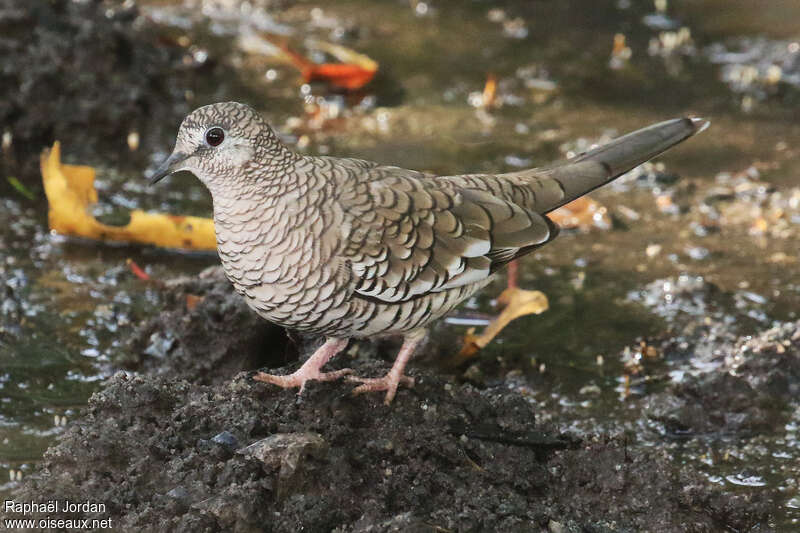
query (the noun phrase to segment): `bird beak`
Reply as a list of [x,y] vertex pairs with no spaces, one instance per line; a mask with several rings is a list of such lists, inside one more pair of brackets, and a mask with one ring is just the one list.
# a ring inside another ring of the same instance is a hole
[[190,155],[180,152],[173,152],[159,167],[149,179],[151,185],[156,183],[165,177],[179,170],[181,165]]

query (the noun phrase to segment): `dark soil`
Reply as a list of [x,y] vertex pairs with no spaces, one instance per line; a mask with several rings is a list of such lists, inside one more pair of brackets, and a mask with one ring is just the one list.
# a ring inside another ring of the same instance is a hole
[[238,372],[263,366],[275,367],[297,358],[300,347],[284,330],[261,319],[247,308],[243,300],[235,295],[219,267],[211,267],[195,278],[184,278],[168,283],[162,292],[165,301],[162,313],[145,323],[131,336],[119,363],[130,369],[186,380],[200,384],[219,384],[228,381]]
[[[58,139],[66,144],[69,153],[88,163],[95,163],[99,154],[104,164],[142,170],[147,157],[156,150],[168,150],[167,135],[197,103],[187,100],[186,94],[208,94],[212,89],[205,83],[209,79],[236,79],[235,74],[226,65],[211,58],[201,63],[191,61],[188,51],[174,42],[158,37],[147,20],[140,16],[137,8],[119,0],[91,0],[84,2],[65,0],[32,1],[0,0],[0,134],[10,134],[11,145],[4,147],[0,161],[0,175],[17,177],[29,190],[39,191],[38,153]],[[130,132],[139,133],[142,145],[135,154],[129,149],[127,139]],[[9,193],[9,185],[4,178],[0,183],[0,195]]]
[[[411,365],[418,385],[412,390],[402,390],[390,408],[382,405],[382,395],[351,396],[351,384],[312,383],[302,396],[251,381],[249,373],[236,373],[237,367],[253,369],[267,353],[289,358],[284,334],[253,317],[227,285],[212,272],[201,279],[171,285],[168,308],[133,337],[130,364],[143,369],[143,375],[117,374],[90,401],[83,418],[74,423],[47,453],[38,475],[26,479],[16,498],[40,501],[54,498],[107,503],[107,513],[122,530],[233,531],[430,531],[534,531],[672,531],[767,530],[770,502],[762,496],[726,494],[691,471],[665,460],[659,450],[632,447],[628,435],[571,435],[537,425],[533,403],[507,384],[481,389],[448,381],[433,372]],[[387,370],[387,363],[361,358],[346,362],[360,374],[377,375]],[[204,296],[191,311],[186,310],[186,293]]]

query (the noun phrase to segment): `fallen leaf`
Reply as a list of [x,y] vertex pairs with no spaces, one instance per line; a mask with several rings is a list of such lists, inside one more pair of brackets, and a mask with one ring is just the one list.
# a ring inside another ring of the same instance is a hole
[[151,281],[151,277],[135,262],[131,259],[129,257],[126,261],[126,263],[133,274],[138,278],[143,281]]
[[177,216],[133,210],[130,214],[130,223],[124,226],[110,226],[97,221],[89,212],[90,206],[97,202],[98,196],[94,185],[95,171],[93,167],[62,164],[60,160],[60,143],[56,142],[51,149],[44,150],[40,161],[44,188],[49,204],[48,218],[51,230],[61,234],[105,241],[135,242],[169,248],[204,250],[216,250],[216,243],[213,220],[206,218],[187,216]]
[[199,304],[203,301],[204,297],[188,293],[187,292],[186,297],[186,310],[190,311],[194,310],[197,306]]
[[663,194],[656,197],[656,204],[659,210],[663,212],[668,212],[674,209],[674,205],[673,200],[671,196],[667,194]]
[[465,335],[463,347],[457,357],[459,363],[471,357],[481,349],[487,345],[512,321],[519,317],[531,314],[540,314],[549,308],[549,303],[545,294],[539,291],[524,290],[516,287],[508,287],[498,298],[498,304],[504,306],[503,310],[485,329],[480,335],[476,335],[470,331]]
[[375,72],[379,69],[379,64],[368,56],[341,45],[324,41],[312,40],[307,41],[308,46],[322,51],[327,53],[343,63],[349,63],[360,67],[365,70]]
[[580,197],[550,213],[548,217],[562,228],[569,229],[579,229],[583,231],[588,231],[594,226],[598,227],[602,229],[607,229],[611,227],[611,221],[607,209],[598,202],[588,197]]
[[302,76],[306,82],[319,81],[324,81],[335,87],[348,90],[356,90],[361,88],[371,81],[374,77],[375,71],[366,70],[357,65],[347,64],[337,64],[325,63],[327,64],[313,65],[308,68],[301,71]]
[[320,81],[325,82],[336,88],[348,90],[356,90],[361,88],[373,79],[379,67],[378,63],[367,56],[341,45],[322,41],[311,40],[307,41],[308,46],[324,52],[342,62],[316,64],[290,47],[285,39],[272,35],[251,35],[240,43],[247,51],[264,54],[268,53],[292,65],[299,70],[305,82]]
[[613,43],[612,54],[617,55],[624,54],[626,49],[626,35],[618,33],[614,35],[613,39]]
[[769,223],[763,216],[756,219],[751,226],[750,231],[751,234],[756,235],[764,234],[769,228]]
[[482,104],[484,108],[488,108],[493,107],[496,101],[496,95],[497,83],[495,75],[490,73],[487,78],[482,95]]

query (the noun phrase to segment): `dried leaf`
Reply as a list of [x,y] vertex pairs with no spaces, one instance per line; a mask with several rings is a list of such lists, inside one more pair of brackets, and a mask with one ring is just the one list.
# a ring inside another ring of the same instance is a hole
[[611,222],[606,208],[596,201],[587,197],[581,197],[559,208],[548,215],[551,220],[563,228],[568,229],[579,229],[583,231],[588,231],[594,226],[598,227],[602,229],[607,229],[611,227]]
[[750,230],[750,234],[755,235],[760,235],[766,233],[769,228],[769,222],[762,216],[754,220],[751,226]]
[[674,209],[674,204],[673,200],[671,196],[667,194],[663,194],[656,197],[656,204],[659,210],[663,212],[668,212]]
[[212,219],[189,216],[177,216],[133,210],[130,214],[130,223],[124,226],[112,226],[101,223],[89,214],[89,207],[97,201],[97,193],[94,187],[95,170],[91,167],[62,164],[60,160],[60,143],[56,142],[52,149],[43,151],[41,158],[41,169],[44,187],[49,204],[49,222],[51,230],[62,234],[106,241],[135,242],[169,248],[204,250],[216,250],[216,241]]
[[192,311],[203,301],[204,297],[188,293],[187,292],[186,297],[186,308],[188,311]]
[[126,263],[133,274],[138,278],[143,281],[151,281],[151,277],[135,262],[131,259],[129,257],[126,261]]
[[318,49],[338,59],[342,63],[330,63],[316,64],[290,47],[285,39],[272,35],[257,36],[251,35],[239,43],[249,52],[272,55],[280,60],[285,61],[297,68],[306,82],[319,81],[325,82],[336,88],[348,90],[356,90],[361,88],[373,79],[379,67],[378,63],[365,55],[343,46],[337,44],[313,40],[308,41],[309,47]]
[[315,40],[309,40],[307,45],[327,53],[334,57],[343,63],[347,63],[358,66],[367,71],[377,72],[379,66],[378,63],[366,55],[355,51],[351,49],[338,44]]
[[344,64],[323,64],[315,65],[302,72],[304,78],[307,82],[318,81],[324,81],[335,87],[350,90],[357,90],[369,83],[374,77],[375,71],[366,70],[356,65]]
[[463,347],[457,357],[462,361],[472,356],[488,344],[495,337],[512,321],[519,317],[531,314],[540,314],[549,308],[549,303],[545,294],[539,291],[529,291],[509,286],[498,298],[498,304],[505,306],[503,310],[485,329],[479,336],[469,333],[465,336]]
[[494,74],[490,73],[487,78],[482,95],[482,106],[485,108],[489,108],[494,106],[496,102],[497,81]]

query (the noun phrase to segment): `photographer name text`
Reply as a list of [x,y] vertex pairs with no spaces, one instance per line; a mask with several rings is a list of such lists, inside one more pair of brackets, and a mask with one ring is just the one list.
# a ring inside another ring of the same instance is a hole
[[56,513],[60,512],[75,513],[106,513],[106,505],[103,503],[91,502],[92,501],[75,502],[68,500],[60,500],[54,499],[42,502],[28,501],[20,502],[13,500],[5,500],[3,505],[5,513],[19,513],[28,515],[34,513]]

